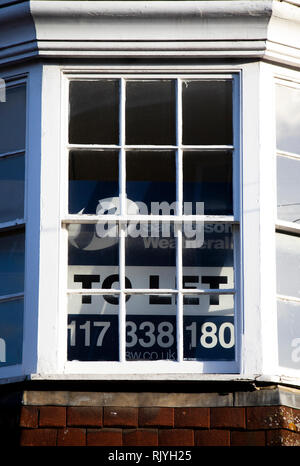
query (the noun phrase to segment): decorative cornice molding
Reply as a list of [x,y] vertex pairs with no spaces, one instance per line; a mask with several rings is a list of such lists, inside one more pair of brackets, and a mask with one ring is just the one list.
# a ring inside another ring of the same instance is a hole
[[[155,1],[88,1],[33,1],[14,4],[0,9],[0,64],[16,62],[38,56],[45,59],[51,57],[63,58],[136,57],[178,57],[211,58],[246,57],[259,59],[268,55],[269,59],[286,62],[284,55],[288,56],[288,63],[299,65],[300,8],[294,5],[273,0],[245,1]],[[268,47],[269,42],[272,46],[268,54]]]

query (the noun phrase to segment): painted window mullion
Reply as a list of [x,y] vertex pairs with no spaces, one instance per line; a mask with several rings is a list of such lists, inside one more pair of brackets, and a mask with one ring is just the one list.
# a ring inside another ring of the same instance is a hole
[[[176,129],[177,145],[178,147],[176,153],[176,193],[177,197],[176,212],[177,216],[182,216],[183,212],[183,152],[181,148],[182,140],[182,83],[180,79],[177,79],[176,112]],[[177,234],[176,248],[176,285],[178,292],[176,308],[177,318],[176,320],[177,324],[177,354],[178,362],[182,362],[183,358],[183,308],[182,281],[183,272],[182,263],[182,225],[178,225],[175,230]]]
[[[126,357],[126,347],[125,349],[126,341],[125,335],[126,329],[126,296],[124,292],[125,286],[125,229],[126,225],[122,222],[119,222],[119,284],[120,288],[119,303],[119,335],[120,361],[125,363]],[[125,136],[126,127],[125,129],[126,106],[126,83],[123,77],[120,80],[120,91],[119,100],[120,110],[119,129],[120,127],[119,143],[121,148],[119,154],[119,185],[120,207],[120,216],[126,215],[127,211],[126,198],[126,153],[124,148],[125,144]]]

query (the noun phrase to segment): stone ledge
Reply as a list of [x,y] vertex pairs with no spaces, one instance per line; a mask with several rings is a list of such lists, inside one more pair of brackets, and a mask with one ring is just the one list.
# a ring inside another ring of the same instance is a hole
[[267,406],[286,406],[298,409],[300,408],[300,390],[278,386],[273,388],[256,389],[251,391],[240,391],[224,393],[211,393],[202,391],[197,393],[145,392],[128,392],[124,391],[120,392],[84,391],[57,390],[24,390],[22,401],[22,405],[35,406],[84,406],[147,407],[220,407]]

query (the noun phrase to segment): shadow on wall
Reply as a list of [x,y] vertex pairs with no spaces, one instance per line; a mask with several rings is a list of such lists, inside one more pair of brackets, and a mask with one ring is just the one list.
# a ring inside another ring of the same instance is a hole
[[14,391],[9,384],[8,386],[0,387],[0,447],[7,447],[18,446],[20,443],[20,431],[19,426],[21,407],[22,402],[23,390],[18,390],[16,386]]

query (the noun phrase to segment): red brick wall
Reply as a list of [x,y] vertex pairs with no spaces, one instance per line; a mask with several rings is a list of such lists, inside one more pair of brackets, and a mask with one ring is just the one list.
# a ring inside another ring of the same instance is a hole
[[21,406],[19,425],[20,429],[20,445],[25,446],[179,446],[300,446],[300,409],[282,406],[236,407],[133,407],[96,406],[28,406]]

